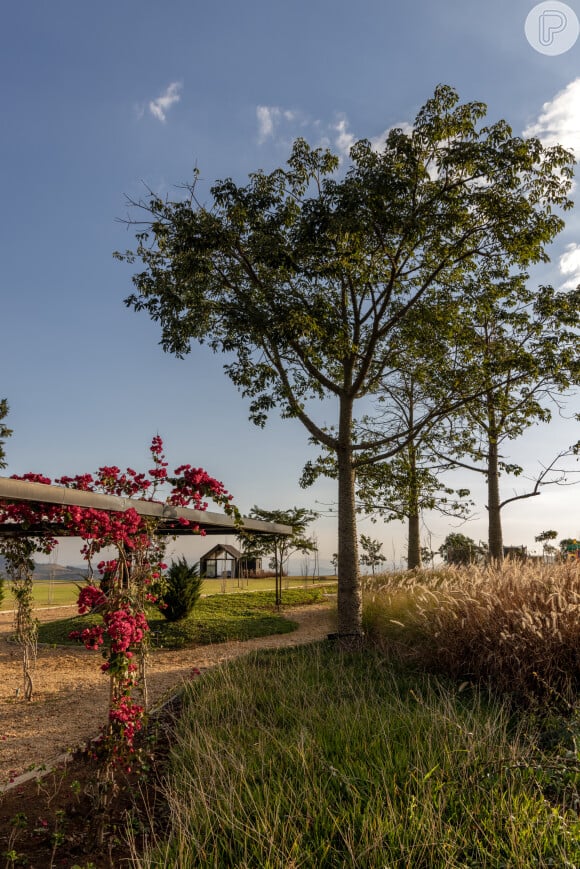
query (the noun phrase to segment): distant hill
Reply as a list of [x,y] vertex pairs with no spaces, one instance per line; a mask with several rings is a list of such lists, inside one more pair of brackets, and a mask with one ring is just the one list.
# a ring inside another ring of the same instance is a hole
[[[86,569],[82,567],[66,566],[55,564],[42,563],[35,565],[34,579],[40,581],[64,581],[68,582],[75,581],[83,581],[89,573]],[[0,555],[0,573],[5,574],[5,564],[4,560]]]

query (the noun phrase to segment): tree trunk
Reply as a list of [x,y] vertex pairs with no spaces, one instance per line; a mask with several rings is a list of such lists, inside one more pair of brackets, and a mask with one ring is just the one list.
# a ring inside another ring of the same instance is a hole
[[353,466],[352,443],[352,399],[342,397],[340,405],[339,436],[339,446],[337,450],[338,485],[338,636],[362,636],[362,601],[358,560],[355,500],[355,475]]
[[409,490],[408,513],[408,546],[407,563],[408,569],[414,569],[422,567],[419,524],[420,517],[416,462],[416,453],[414,445],[411,443],[408,450],[409,470]]
[[417,512],[408,516],[408,548],[407,563],[408,569],[414,569],[422,567],[419,527],[419,516]]
[[488,497],[488,536],[489,560],[500,564],[503,560],[503,543],[499,486],[498,449],[497,440],[490,438],[488,445],[488,466],[487,475]]

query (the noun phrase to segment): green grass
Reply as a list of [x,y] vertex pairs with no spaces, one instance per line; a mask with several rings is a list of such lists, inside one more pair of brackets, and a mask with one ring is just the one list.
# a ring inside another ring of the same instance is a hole
[[[73,582],[57,581],[51,583],[47,581],[37,581],[33,583],[33,594],[34,606],[38,608],[42,607],[72,605],[75,604],[78,597],[79,587],[83,585],[83,581],[80,577],[78,584]],[[14,599],[10,587],[10,582],[5,579],[5,597],[0,607],[0,611],[11,611],[14,607]]]
[[140,869],[162,866],[183,869],[233,867],[351,869],[433,869],[561,867],[580,865],[580,826],[576,812],[545,798],[541,770],[543,760],[532,723],[513,720],[507,706],[475,691],[461,691],[446,682],[393,667],[378,652],[343,653],[326,643],[294,649],[260,653],[212,671],[186,688],[165,787],[169,815],[157,829],[157,840],[133,860]]
[[[166,621],[156,608],[149,610],[148,615],[154,647],[173,648],[182,648],[189,645],[214,643],[230,640],[245,640],[250,638],[290,632],[296,629],[296,623],[276,612],[274,592],[261,591],[242,594],[218,595],[202,598],[188,618],[172,623]],[[39,626],[39,642],[59,645],[71,643],[68,636],[71,631],[79,630],[101,621],[98,615],[90,615],[46,623]],[[284,590],[283,604],[290,607],[322,601],[322,590],[316,588]]]
[[[33,585],[33,598],[35,607],[74,605],[78,597],[78,585],[83,585],[83,580],[79,578],[79,583],[61,581],[50,583],[46,581],[35,581]],[[229,579],[225,580],[219,579],[205,580],[202,586],[202,595],[227,594],[251,591],[268,591],[274,589],[275,581],[272,577],[246,580]],[[302,577],[283,577],[283,598],[287,590],[304,586],[309,587],[318,587],[320,583],[311,579],[306,580]],[[5,581],[5,596],[3,601],[0,605],[0,611],[11,611],[14,606],[14,600],[10,590],[10,581]],[[323,583],[331,590],[336,587],[336,580]]]

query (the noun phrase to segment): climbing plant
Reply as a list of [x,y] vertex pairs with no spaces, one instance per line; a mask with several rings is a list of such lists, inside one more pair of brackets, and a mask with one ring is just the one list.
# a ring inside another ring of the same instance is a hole
[[[14,534],[0,538],[0,551],[4,556],[16,601],[15,625],[17,638],[23,649],[26,700],[32,697],[32,671],[36,648],[36,623],[32,614],[33,555],[37,552],[50,553],[58,541],[55,535],[79,537],[83,540],[82,553],[89,567],[88,579],[78,598],[78,614],[96,613],[100,620],[72,634],[89,649],[99,650],[104,660],[100,667],[110,680],[107,723],[93,749],[94,756],[103,760],[101,780],[104,803],[111,794],[115,768],[131,769],[135,762],[135,738],[142,725],[147,705],[146,674],[146,653],[149,628],[145,612],[146,602],[156,600],[150,589],[166,567],[163,561],[165,546],[157,534],[158,520],[142,516],[132,507],[118,511],[26,501],[0,502],[0,523],[14,523]],[[179,466],[170,476],[161,438],[157,435],[151,442],[152,467],[145,475],[129,468],[124,473],[116,466],[101,467],[96,473],[61,477],[54,481],[57,485],[83,491],[158,501],[161,487],[167,491],[163,502],[171,506],[207,509],[206,497],[223,506],[228,515],[240,516],[222,483],[211,477],[203,470],[187,464]],[[27,474],[17,479],[50,484],[52,480],[37,474]],[[190,531],[203,534],[198,525],[179,517],[173,524],[188,526]],[[95,560],[103,551],[107,555],[95,567]]]

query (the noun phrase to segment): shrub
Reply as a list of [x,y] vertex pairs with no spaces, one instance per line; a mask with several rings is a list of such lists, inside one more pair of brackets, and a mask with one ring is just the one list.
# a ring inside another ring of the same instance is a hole
[[200,597],[203,579],[199,574],[198,564],[189,565],[182,555],[177,561],[173,561],[165,576],[166,589],[163,594],[163,612],[167,620],[173,622],[187,617],[193,610]]

